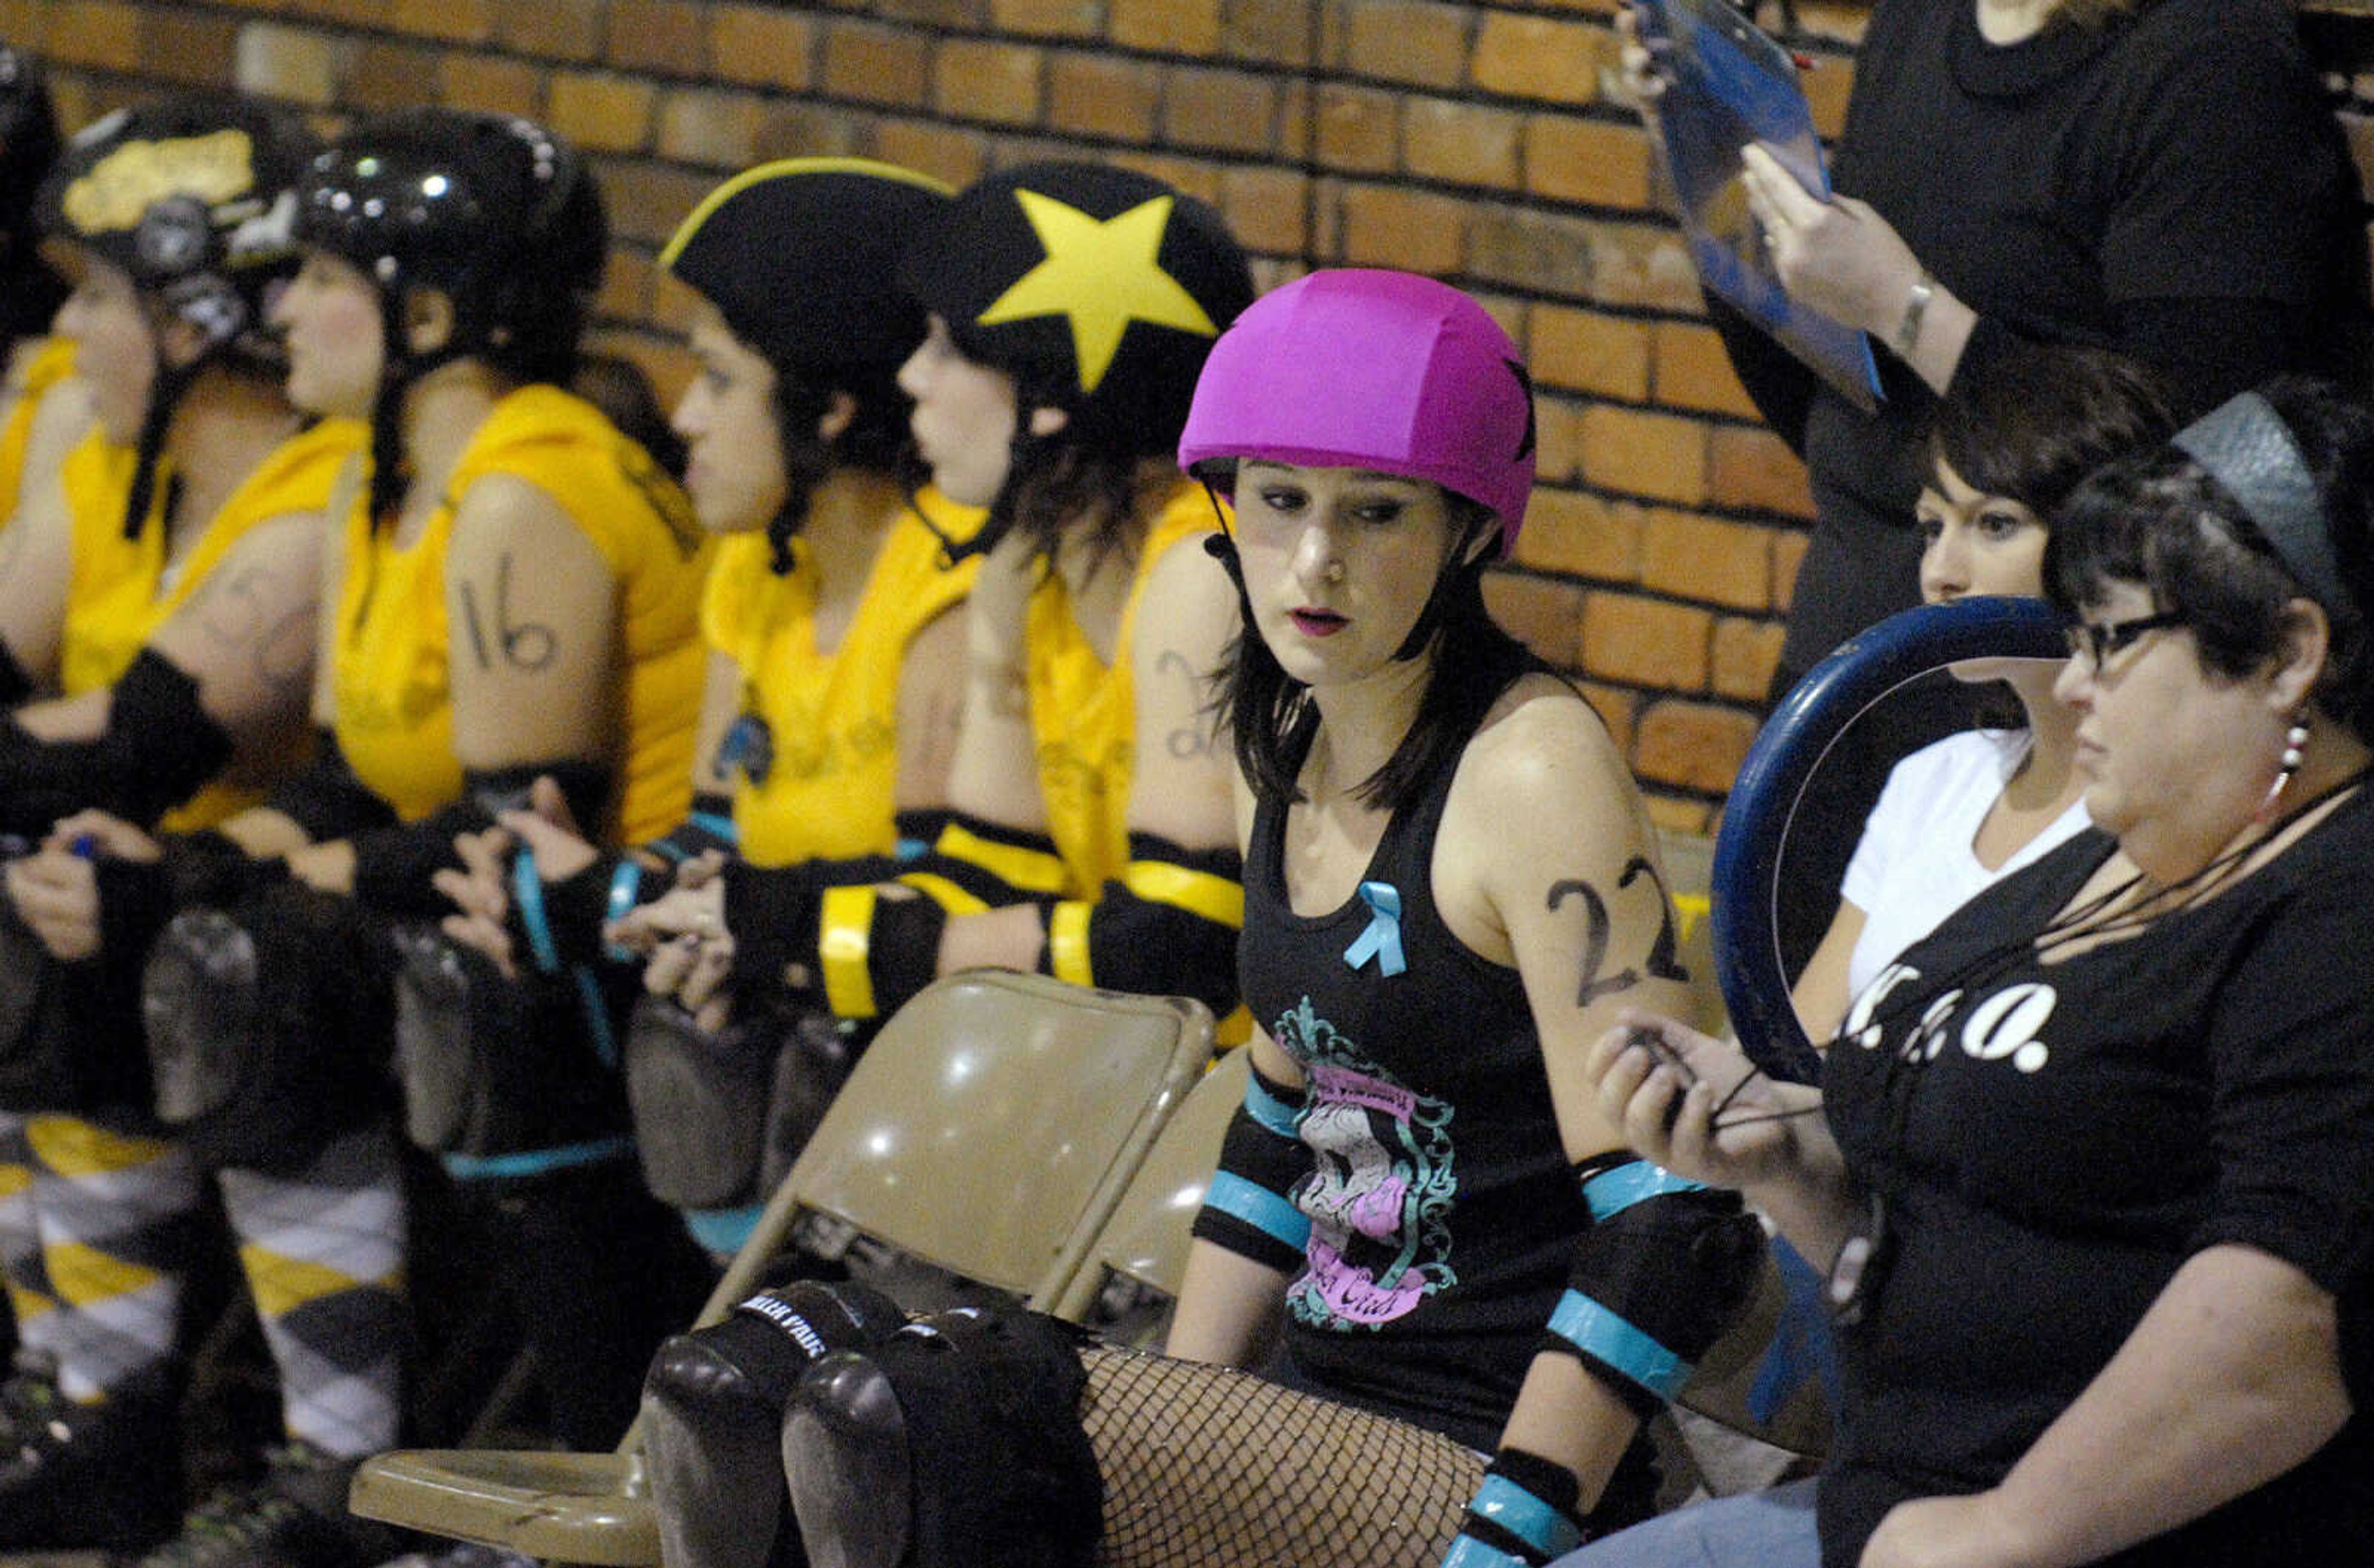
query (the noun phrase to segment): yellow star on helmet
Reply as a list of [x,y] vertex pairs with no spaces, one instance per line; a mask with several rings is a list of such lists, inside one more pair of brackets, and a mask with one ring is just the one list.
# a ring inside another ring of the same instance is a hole
[[1158,256],[1175,200],[1167,193],[1103,221],[1043,193],[1023,189],[1015,193],[1047,254],[977,318],[982,326],[1059,313],[1068,316],[1083,392],[1094,392],[1111,363],[1129,322],[1135,320],[1205,336],[1217,336],[1217,329],[1205,310],[1178,280],[1160,267]]

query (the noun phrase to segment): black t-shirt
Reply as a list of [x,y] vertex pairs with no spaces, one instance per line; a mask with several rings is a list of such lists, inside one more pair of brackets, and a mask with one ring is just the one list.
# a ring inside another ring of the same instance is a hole
[[[1828,1055],[1828,1113],[1854,1181],[1881,1199],[1887,1237],[1866,1278],[1863,1317],[1839,1338],[1846,1379],[1841,1437],[1819,1497],[1826,1563],[1851,1564],[1887,1508],[1910,1496],[1976,1492],[1995,1483],[2111,1358],[2180,1265],[2214,1244],[2244,1244],[2290,1262],[2338,1298],[2355,1360],[2374,1296],[2374,792],[2360,790],[2274,861],[2203,905],[2161,918],[2138,935],[2046,965],[2032,945],[2111,848],[2101,834],[2087,834],[1981,895],[1872,982]],[[2274,1483],[2111,1561],[2136,1565],[2374,1562],[2374,1432],[2362,1415],[2315,1457]]]
[[[2345,321],[2365,314],[2365,245],[2354,172],[2283,0],[2156,0],[2096,29],[2060,25],[2015,46],[1992,46],[1978,34],[1973,0],[1882,0],[1870,19],[1834,171],[1838,190],[1871,203],[1943,283],[1982,319],[1963,369],[1982,367],[1992,333],[2116,348],[2167,370],[2186,404],[2203,409],[2282,369],[2331,369]],[[1801,433],[1785,388],[1802,388],[1802,439],[1821,518],[1849,531],[1910,530],[1932,394],[1891,353],[1878,354],[1889,397],[1872,415],[1814,386],[1777,349],[1731,334],[1784,437]],[[1836,580],[1799,584],[1790,661],[1799,669],[1884,612],[1919,602],[1906,545],[1886,605],[1857,597],[1839,563],[1828,568]]]

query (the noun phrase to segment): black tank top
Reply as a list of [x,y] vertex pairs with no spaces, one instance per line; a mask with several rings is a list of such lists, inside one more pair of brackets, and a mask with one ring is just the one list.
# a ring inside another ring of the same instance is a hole
[[[1303,1272],[1289,1285],[1287,1348],[1301,1380],[1322,1392],[1426,1424],[1487,1451],[1495,1445],[1590,1220],[1560,1141],[1537,1036],[1518,972],[1475,954],[1445,928],[1430,894],[1430,858],[1458,760],[1454,755],[1391,819],[1357,894],[1335,911],[1307,918],[1292,912],[1283,880],[1284,805],[1265,799],[1257,807],[1244,873],[1246,917],[1239,951],[1243,996],[1252,1013],[1309,1079],[1296,1127],[1316,1163],[1293,1197],[1313,1222]],[[1387,974],[1393,947],[1366,935],[1381,923],[1370,899],[1398,903],[1399,973]]]

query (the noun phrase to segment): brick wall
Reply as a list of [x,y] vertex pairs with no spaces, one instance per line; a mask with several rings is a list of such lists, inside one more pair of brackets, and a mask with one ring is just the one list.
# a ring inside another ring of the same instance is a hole
[[[1758,424],[1701,317],[1686,253],[1657,208],[1648,146],[1635,121],[1607,101],[1615,0],[1465,5],[1427,0],[834,0],[793,6],[732,0],[0,0],[0,36],[49,56],[70,123],[169,85],[230,83],[336,116],[426,99],[540,117],[589,150],[605,185],[618,243],[603,305],[603,337],[643,361],[670,398],[687,372],[674,337],[686,300],[651,263],[674,224],[722,175],[762,158],[801,153],[870,154],[962,182],[991,165],[1052,154],[1111,158],[1142,166],[1220,206],[1272,285],[1315,264],[1393,264],[1442,275],[1484,298],[1529,352],[1540,391],[1542,481],[1515,561],[1491,580],[1496,609],[1546,658],[1576,673],[1614,728],[1668,826],[1709,827],[1756,726],[1809,507],[1802,468]],[[1820,61],[1806,84],[1828,130],[1843,113],[1862,0],[1800,0],[1795,11]],[[2352,112],[2354,145],[2374,165],[2374,123]]]

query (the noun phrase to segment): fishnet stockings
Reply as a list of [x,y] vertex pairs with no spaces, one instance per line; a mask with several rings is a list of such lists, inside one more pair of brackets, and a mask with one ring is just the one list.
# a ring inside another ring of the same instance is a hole
[[1443,1435],[1278,1387],[1240,1371],[1102,1348],[1083,1352],[1088,1384],[1081,1404],[1082,1423],[1097,1451],[1106,1490],[1102,1568],[1433,1568],[1454,1536],[1486,1465],[1485,1459]]

